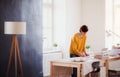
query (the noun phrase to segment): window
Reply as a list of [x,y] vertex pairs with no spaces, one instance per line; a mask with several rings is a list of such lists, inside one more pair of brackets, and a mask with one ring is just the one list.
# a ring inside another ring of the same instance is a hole
[[65,40],[66,42],[66,1],[64,0],[43,0],[43,16],[42,14],[43,18],[43,52],[47,52],[51,51],[49,52],[53,51],[57,51],[65,49],[63,45],[66,45]]
[[42,15],[43,13],[43,50],[50,50],[52,48],[53,40],[53,0],[43,0],[43,8],[42,13],[43,11]]
[[106,47],[111,48],[113,46],[117,46],[120,42],[120,0],[106,0],[106,29],[107,33],[106,40]]
[[113,37],[113,41],[114,45],[118,43],[120,43],[120,36],[119,38],[120,30],[120,0],[114,0],[113,9],[113,20],[114,18],[113,23],[113,29],[114,33],[115,33]]

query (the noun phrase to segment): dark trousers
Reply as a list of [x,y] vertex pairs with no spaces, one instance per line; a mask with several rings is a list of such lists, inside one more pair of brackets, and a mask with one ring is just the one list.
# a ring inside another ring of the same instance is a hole
[[[77,77],[77,68],[73,68],[73,72],[72,77]],[[75,57],[79,57],[79,56],[74,54],[70,54],[70,58]]]
[[70,58],[75,57],[79,57],[79,56],[74,54],[70,54]]

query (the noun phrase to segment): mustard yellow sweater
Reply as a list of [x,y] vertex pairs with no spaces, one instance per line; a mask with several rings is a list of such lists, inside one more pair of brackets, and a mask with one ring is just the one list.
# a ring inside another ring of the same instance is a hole
[[71,40],[70,49],[70,54],[76,54],[77,55],[76,51],[78,51],[82,54],[83,54],[85,50],[86,36],[86,35],[81,38],[80,38],[78,33],[77,32]]

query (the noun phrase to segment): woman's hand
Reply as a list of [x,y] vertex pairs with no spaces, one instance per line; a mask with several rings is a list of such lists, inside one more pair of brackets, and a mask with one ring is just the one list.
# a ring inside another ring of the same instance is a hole
[[81,57],[85,57],[90,55],[86,53],[85,53],[81,54],[78,55]]
[[81,57],[85,57],[87,55],[83,53],[82,55],[80,52],[79,56]]
[[88,56],[90,55],[85,52],[85,55]]

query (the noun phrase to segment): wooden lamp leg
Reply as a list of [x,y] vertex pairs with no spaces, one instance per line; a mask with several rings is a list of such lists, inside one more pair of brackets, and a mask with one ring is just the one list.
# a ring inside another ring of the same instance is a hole
[[15,77],[17,77],[17,60],[18,58],[18,62],[20,66],[21,76],[22,77],[23,77],[22,64],[20,56],[19,46],[18,45],[18,41],[16,35],[14,35],[12,39],[12,41],[10,53],[8,65],[6,76],[7,77],[8,77],[9,72],[12,59],[12,54],[14,54],[15,66]]
[[14,51],[13,50],[15,42],[15,38],[13,36],[12,41],[10,53],[8,65],[6,76],[7,77],[8,77],[8,75],[11,63],[12,59],[12,55]]
[[17,37],[16,38],[15,42],[16,40],[16,52],[17,50],[16,54],[17,52],[18,61],[20,66],[21,76],[23,77],[22,64],[20,54],[20,50],[19,49]]
[[15,38],[15,77],[17,77],[17,53],[16,42],[16,36]]

